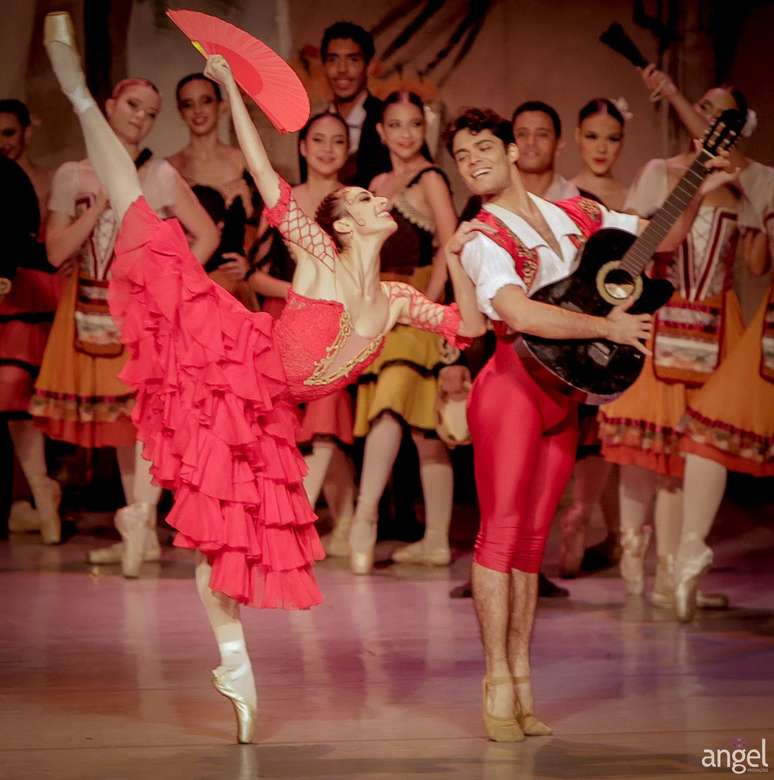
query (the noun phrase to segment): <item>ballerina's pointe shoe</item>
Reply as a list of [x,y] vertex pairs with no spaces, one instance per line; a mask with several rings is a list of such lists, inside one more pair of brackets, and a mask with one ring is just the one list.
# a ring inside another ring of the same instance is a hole
[[250,670],[250,663],[246,662],[236,669],[220,666],[212,671],[212,681],[216,690],[231,701],[237,722],[237,742],[241,744],[248,744],[254,741],[256,714],[255,709],[251,707],[246,696],[238,690],[240,683],[248,682],[245,676]]
[[71,102],[75,110],[79,114],[91,107],[96,105],[86,86],[85,77],[77,48],[73,24],[70,15],[64,12],[46,14],[44,25],[44,44],[53,70],[62,90]]
[[[117,564],[121,562],[123,557],[124,547],[123,542],[117,542],[108,546],[91,550],[87,554],[87,561],[92,564],[97,565],[104,565]],[[153,530],[149,530],[146,537],[145,549],[142,560],[143,563],[157,562],[161,560],[161,549],[156,532]]]
[[638,530],[626,529],[621,532],[621,544],[622,552],[620,562],[620,572],[628,593],[632,595],[641,595],[644,588],[644,563],[652,531],[649,526]]
[[588,513],[585,506],[579,503],[570,505],[560,520],[561,540],[559,562],[559,574],[561,578],[569,579],[577,577],[580,571],[585,549],[586,526],[588,517]]
[[[674,573],[674,555],[659,556],[654,586],[650,596],[650,601],[654,606],[672,609],[675,602]],[[700,609],[717,610],[727,609],[729,605],[729,598],[723,593],[705,593],[697,588],[696,595],[696,608]]]
[[527,736],[549,736],[553,735],[553,730],[546,724],[540,720],[531,712],[525,711],[521,706],[517,688],[521,685],[531,685],[531,678],[527,676],[512,677],[512,683],[515,689],[515,700],[517,704],[515,710],[517,719],[523,732]]
[[37,510],[31,505],[29,501],[16,501],[12,503],[8,520],[8,527],[10,532],[15,533],[19,533],[36,532],[40,530],[40,516]]
[[482,707],[482,713],[486,732],[489,739],[496,742],[519,742],[525,740],[525,735],[516,717],[500,717],[489,714],[488,703],[490,688],[502,685],[512,686],[512,679],[508,677],[497,677],[489,678],[485,677],[482,681],[483,698]]
[[350,568],[352,573],[358,575],[366,575],[372,572],[374,564],[374,552],[377,531],[376,522],[360,521],[356,519],[352,524],[350,535]]
[[58,482],[42,474],[42,476],[32,477],[29,481],[40,523],[39,528],[44,544],[58,544],[61,540],[61,520],[59,514],[59,507],[61,500],[61,488]]
[[122,537],[123,545],[121,564],[124,577],[129,578],[137,578],[139,574],[148,541],[148,536],[155,530],[155,507],[147,502],[136,502],[117,511],[115,518],[115,525]]
[[417,564],[428,566],[449,566],[452,559],[451,551],[448,545],[442,546],[431,546],[423,539],[418,542],[401,547],[394,552],[391,557],[394,562],[399,563]]
[[351,518],[341,518],[336,520],[331,532],[321,537],[321,542],[327,555],[331,557],[345,557],[349,556],[351,551],[350,544],[350,531],[352,523]]
[[704,549],[691,556],[678,556],[675,563],[675,577],[674,608],[677,619],[681,622],[689,622],[693,619],[698,603],[698,582],[701,576],[710,568],[713,558],[713,554],[709,547],[704,546]]

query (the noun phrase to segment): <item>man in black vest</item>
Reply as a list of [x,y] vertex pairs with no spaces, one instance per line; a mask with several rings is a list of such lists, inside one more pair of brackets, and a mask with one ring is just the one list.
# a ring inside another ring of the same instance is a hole
[[320,50],[321,58],[334,98],[330,108],[344,117],[349,129],[350,157],[340,173],[341,182],[367,188],[375,176],[390,169],[389,156],[376,131],[376,124],[381,120],[382,102],[367,90],[368,69],[375,53],[373,37],[359,25],[346,21],[339,21],[328,27],[323,34]]

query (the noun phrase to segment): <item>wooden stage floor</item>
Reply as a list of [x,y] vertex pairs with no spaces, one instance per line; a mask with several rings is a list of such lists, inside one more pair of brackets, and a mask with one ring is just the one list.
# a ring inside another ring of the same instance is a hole
[[534,648],[534,675],[539,715],[554,727],[556,736],[507,746],[486,742],[479,713],[482,661],[471,601],[448,599],[449,588],[467,576],[471,555],[463,552],[449,570],[390,565],[368,578],[352,578],[342,561],[328,560],[317,568],[326,604],[307,613],[242,611],[259,686],[260,720],[256,746],[236,746],[231,707],[209,684],[209,669],[217,664],[217,651],[193,587],[191,557],[185,552],[166,547],[164,564],[146,564],[138,581],[124,581],[115,567],[92,568],[83,563],[85,551],[105,540],[107,516],[87,519],[79,534],[58,548],[43,548],[32,535],[0,542],[0,584],[4,600],[0,625],[0,777],[10,780],[178,780],[246,780],[250,778],[317,778],[321,780],[583,778],[599,780],[648,779],[719,774],[700,765],[705,749],[756,747],[766,738],[768,763],[774,767],[774,533],[770,510],[726,504],[715,538],[716,565],[706,589],[727,591],[733,603],[729,612],[704,612],[694,624],[683,627],[642,598],[626,598],[614,571],[571,582],[572,598],[540,602]]

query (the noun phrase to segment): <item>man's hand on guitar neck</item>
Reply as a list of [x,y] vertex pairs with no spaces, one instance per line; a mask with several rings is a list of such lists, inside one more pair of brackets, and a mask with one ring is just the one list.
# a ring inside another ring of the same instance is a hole
[[652,316],[648,314],[631,315],[626,312],[633,304],[635,299],[633,298],[627,302],[612,309],[605,319],[608,328],[607,339],[616,343],[632,346],[636,348],[645,355],[651,355],[650,351],[645,345],[652,333]]

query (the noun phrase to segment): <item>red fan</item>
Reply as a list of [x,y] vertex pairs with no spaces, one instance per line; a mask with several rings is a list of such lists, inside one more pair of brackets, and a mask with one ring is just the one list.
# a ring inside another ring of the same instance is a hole
[[301,129],[309,118],[310,108],[308,95],[297,75],[277,53],[263,43],[237,27],[211,15],[187,10],[168,10],[167,14],[203,55],[222,54],[227,60],[237,83],[262,109],[276,128],[282,132],[293,132]]

